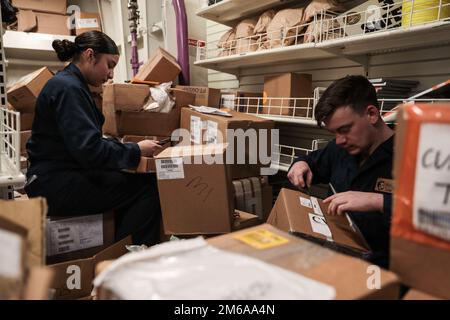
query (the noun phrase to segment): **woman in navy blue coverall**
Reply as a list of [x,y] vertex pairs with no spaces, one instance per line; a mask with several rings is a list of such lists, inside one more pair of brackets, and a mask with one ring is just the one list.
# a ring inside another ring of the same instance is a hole
[[60,60],[71,62],[66,68],[58,73],[47,83],[38,97],[31,137],[27,144],[30,166],[27,173],[28,183],[24,189],[30,197],[42,196],[46,198],[49,206],[49,216],[72,216],[98,214],[114,210],[116,217],[116,241],[132,234],[134,243],[150,245],[158,242],[160,226],[160,209],[156,178],[149,174],[132,174],[121,170],[137,168],[141,156],[151,156],[160,146],[154,141],[146,140],[139,143],[130,143],[124,144],[114,139],[107,139],[102,136],[102,126],[105,119],[94,103],[88,85],[98,87],[113,77],[113,70],[119,59],[119,51],[113,40],[103,33],[96,31],[90,31],[76,37],[75,42],[55,40],[52,45]]

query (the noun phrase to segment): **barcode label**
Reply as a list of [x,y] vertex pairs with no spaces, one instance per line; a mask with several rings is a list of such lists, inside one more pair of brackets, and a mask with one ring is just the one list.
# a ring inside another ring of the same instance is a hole
[[193,142],[195,144],[200,144],[203,142],[201,141],[202,135],[202,121],[200,117],[195,116],[191,116],[191,142]]
[[156,164],[157,174],[158,180],[165,180],[184,179],[184,173],[183,158],[172,158],[170,159],[166,159],[156,160]]

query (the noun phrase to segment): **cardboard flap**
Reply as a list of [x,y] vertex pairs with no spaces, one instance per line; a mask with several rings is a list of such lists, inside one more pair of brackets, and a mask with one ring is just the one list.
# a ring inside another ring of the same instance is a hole
[[102,261],[116,259],[129,252],[128,251],[125,246],[133,244],[132,243],[132,237],[128,236],[109,247],[100,252],[93,257],[94,263],[95,265]]
[[27,242],[26,265],[29,267],[45,265],[45,236],[44,232],[47,209],[46,200],[43,198],[35,198],[30,200],[18,201],[6,201],[0,200],[0,206],[2,209],[0,212],[0,216],[5,218],[27,230]]
[[29,10],[19,10],[19,12],[17,16],[18,20],[18,31],[27,32],[34,31],[37,27],[37,20],[36,15],[33,11]]

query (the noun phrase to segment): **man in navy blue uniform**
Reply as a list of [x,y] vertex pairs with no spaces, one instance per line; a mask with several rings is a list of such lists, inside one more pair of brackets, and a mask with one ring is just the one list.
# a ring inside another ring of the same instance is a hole
[[322,183],[331,184],[337,192],[324,200],[329,204],[329,214],[342,214],[347,212],[362,232],[372,250],[372,254],[369,260],[387,269],[389,261],[389,237],[391,217],[392,189],[393,139],[394,132],[385,123],[380,115],[379,106],[375,90],[371,83],[363,76],[348,76],[334,82],[323,94],[318,103],[315,110],[315,117],[320,128],[323,124],[327,130],[335,135],[335,139],[328,144],[324,149],[313,152],[306,156],[300,156],[291,167],[287,177],[295,187],[308,188],[311,184]]
[[134,243],[150,245],[158,242],[160,233],[160,210],[156,179],[153,175],[125,173],[122,169],[134,169],[138,166],[141,156],[150,156],[161,147],[154,141],[146,140],[139,143],[130,143],[124,144],[114,139],[107,139],[102,136],[102,127],[105,120],[92,98],[88,85],[97,87],[113,77],[113,70],[119,60],[119,52],[115,43],[106,35],[96,30],[79,35],[74,42],[55,40],[53,46],[60,60],[71,62],[66,68],[49,80],[38,97],[31,137],[27,144],[30,166],[27,173],[28,180],[25,190],[30,197],[46,197],[49,207],[49,216],[66,216],[89,215],[115,211],[116,215],[116,241],[132,234]]

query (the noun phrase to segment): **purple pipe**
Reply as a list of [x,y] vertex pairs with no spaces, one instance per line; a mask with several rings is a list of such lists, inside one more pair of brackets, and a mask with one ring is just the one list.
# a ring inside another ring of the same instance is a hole
[[136,32],[132,32],[131,34],[132,40],[132,47],[131,45],[132,51],[132,57],[131,61],[133,72],[133,77],[136,76],[139,70],[140,66],[138,55],[138,51],[137,34]]
[[173,5],[175,10],[176,20],[177,39],[178,55],[178,61],[181,67],[182,71],[180,76],[179,81],[181,85],[190,85],[189,57],[188,36],[188,27],[186,11],[185,4],[184,0],[172,0]]

